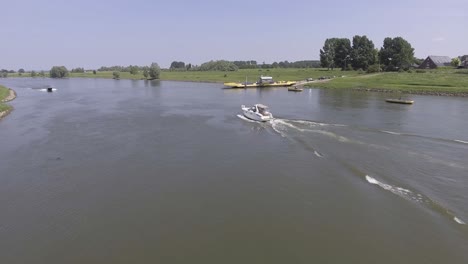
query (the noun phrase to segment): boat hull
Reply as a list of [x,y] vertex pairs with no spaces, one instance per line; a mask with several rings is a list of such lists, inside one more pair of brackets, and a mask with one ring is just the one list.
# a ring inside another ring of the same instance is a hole
[[304,90],[301,88],[297,88],[292,87],[288,88],[288,91],[298,92],[302,92]]
[[225,86],[232,88],[256,88],[275,87],[284,87],[291,86],[296,84],[296,82],[289,81],[285,81],[283,82],[263,83],[262,84],[256,83],[244,84],[246,83],[224,83]]
[[389,103],[405,104],[413,104],[414,102],[413,100],[409,100],[393,99],[386,99],[385,101]]

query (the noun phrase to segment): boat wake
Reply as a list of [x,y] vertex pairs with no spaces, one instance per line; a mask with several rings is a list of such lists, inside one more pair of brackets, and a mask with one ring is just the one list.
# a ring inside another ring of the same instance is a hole
[[381,132],[394,135],[404,135],[401,133],[393,132],[391,131],[381,130]]
[[322,154],[317,151],[314,151],[314,153],[317,157],[321,158],[324,156]]
[[[460,159],[455,159],[448,156],[453,146],[445,144],[448,142],[468,144],[466,141],[435,138],[391,131],[317,122],[304,120],[294,120],[277,118],[266,123],[266,128],[270,127],[274,132],[307,150],[317,158],[333,160],[343,164],[354,163],[366,168],[366,171],[381,167],[380,161],[384,160],[388,162],[405,165],[407,160],[415,160],[416,165],[429,164],[431,168],[435,164],[445,165],[452,174],[456,180],[458,171],[467,169],[462,164]],[[350,169],[357,170],[360,178],[364,177],[367,182],[406,200],[416,203],[429,210],[437,213],[459,225],[466,225],[465,221],[454,213],[449,207],[451,198],[447,201],[445,196],[430,198],[426,195],[411,188],[405,188],[383,182],[363,172],[359,172],[358,168]],[[440,147],[441,153],[431,152],[433,148],[415,149],[403,143],[407,141],[411,142],[415,141],[434,145],[434,148]],[[420,168],[415,177],[423,175],[431,175],[430,169]],[[395,146],[393,137],[401,137],[407,138],[400,144]],[[391,177],[407,184],[406,179],[400,179],[397,174]],[[449,179],[453,176],[446,175],[444,179]],[[437,198],[445,201],[441,203],[436,201]],[[399,170],[390,170],[391,173]]]
[[425,206],[432,210],[436,211],[449,218],[454,220],[458,224],[463,225],[467,224],[465,222],[456,216],[453,212],[426,196],[401,187],[395,186],[390,185],[379,181],[373,177],[366,175],[365,178],[367,182],[371,184],[376,185],[383,189],[401,197],[407,200],[413,201],[420,204]]

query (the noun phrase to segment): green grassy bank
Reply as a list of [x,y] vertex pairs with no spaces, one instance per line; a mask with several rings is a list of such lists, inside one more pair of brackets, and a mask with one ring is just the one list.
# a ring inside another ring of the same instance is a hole
[[307,85],[313,87],[342,89],[351,89],[389,92],[393,91],[398,92],[416,94],[449,95],[468,96],[468,69],[439,69],[437,70],[415,70],[408,72],[390,72],[374,74],[364,74],[352,76],[345,78],[337,78],[325,83],[314,83]]
[[[245,82],[246,78],[250,82],[256,82],[261,75],[267,76],[271,76],[276,80],[280,81],[297,80],[303,80],[307,78],[317,78],[321,76],[342,76],[340,75],[353,76],[359,74],[354,71],[345,72],[338,70],[314,69],[300,69],[296,68],[286,69],[277,69],[243,69],[236,71],[229,72],[215,71],[175,71],[163,70],[160,76],[160,80],[188,81],[201,82],[217,82],[221,83],[226,82]],[[94,74],[92,72],[78,73],[70,73],[70,78],[105,78],[112,79],[113,77],[112,71],[99,71]],[[144,75],[140,72],[137,74],[133,75],[128,72],[120,72],[120,79],[144,79]],[[25,73],[19,76],[18,72],[14,74],[9,74],[8,77],[30,77],[30,73]]]
[[[203,82],[217,82],[221,83],[228,82],[245,82],[246,78],[250,82],[256,82],[261,75],[267,76],[271,76],[276,80],[280,81],[295,80],[303,80],[307,78],[317,78],[321,76],[340,76],[345,73],[340,70],[329,71],[325,69],[241,69],[241,70],[229,72],[215,71],[175,71],[163,70],[160,76],[160,80],[186,81]],[[82,73],[70,73],[70,77],[97,78],[113,78],[112,72],[98,72],[94,75],[92,72]],[[120,72],[120,79],[144,79],[144,76],[140,73],[133,75],[127,72]],[[346,75],[357,75],[357,72],[350,71],[352,72],[345,72]]]
[[0,112],[6,111],[11,109],[11,106],[10,106],[6,104],[1,102],[3,100],[9,95],[9,89],[1,85],[0,86]]

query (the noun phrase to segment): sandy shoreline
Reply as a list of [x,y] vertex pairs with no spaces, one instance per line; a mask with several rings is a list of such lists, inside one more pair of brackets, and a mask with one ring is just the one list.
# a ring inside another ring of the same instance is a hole
[[[16,92],[14,90],[10,89],[9,90],[10,94],[4,99],[1,102],[3,103],[11,101],[15,99],[16,97]],[[4,111],[0,112],[0,120],[9,114],[13,109],[14,108],[10,106],[10,108]]]

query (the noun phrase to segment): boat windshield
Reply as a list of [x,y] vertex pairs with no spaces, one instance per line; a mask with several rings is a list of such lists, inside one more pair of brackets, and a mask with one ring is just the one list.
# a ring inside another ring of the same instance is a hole
[[258,107],[259,112],[260,114],[264,114],[268,113],[267,109],[266,108]]

